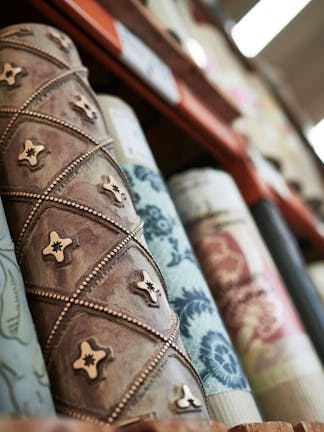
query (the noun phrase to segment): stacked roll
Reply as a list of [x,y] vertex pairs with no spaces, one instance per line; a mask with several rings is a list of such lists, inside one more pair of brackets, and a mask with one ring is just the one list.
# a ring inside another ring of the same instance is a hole
[[145,418],[208,418],[202,385],[199,376],[183,348],[179,333],[179,320],[168,304],[164,280],[143,239],[143,224],[134,209],[126,178],[113,157],[112,140],[107,134],[95,97],[87,81],[86,72],[70,39],[55,28],[33,24],[10,26],[0,32],[1,95],[0,122],[1,191],[30,301],[30,305],[44,353],[57,412],[101,424],[128,423]]
[[318,262],[309,263],[307,267],[309,275],[312,281],[320,299],[321,299],[322,306],[324,307],[324,261],[316,261]]
[[226,173],[210,169],[199,169],[174,176],[169,183],[176,205],[183,220],[187,227],[196,252],[231,337],[241,357],[245,371],[256,394],[267,419],[288,421],[294,423],[301,420],[316,421],[324,421],[324,401],[322,396],[324,389],[324,376],[321,364],[297,314],[264,244],[232,179]]
[[16,260],[13,244],[11,240],[1,200],[0,201],[0,390],[0,414],[16,416],[34,416],[54,415],[54,408],[49,386],[49,382],[41,351],[27,303],[23,281]]
[[121,100],[107,95],[103,95],[98,97],[108,129],[114,139],[114,148],[116,156],[127,176],[131,186],[137,211],[144,221],[144,232],[146,240],[157,261],[166,280],[171,304],[180,317],[180,329],[182,338],[187,349],[203,380],[209,404],[211,416],[231,427],[240,423],[262,421],[256,406],[248,383],[242,371],[233,348],[207,284],[197,263],[189,241],[163,180],[135,114],[129,106]]

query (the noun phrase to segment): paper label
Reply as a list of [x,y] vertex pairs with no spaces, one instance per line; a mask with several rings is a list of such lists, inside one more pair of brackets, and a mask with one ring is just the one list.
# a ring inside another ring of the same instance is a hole
[[[321,365],[304,331],[303,327],[271,259],[259,238],[256,230],[234,212],[225,212],[205,219],[191,226],[191,231],[196,251],[225,323],[244,365],[245,370],[254,389],[259,393],[296,377],[321,372]],[[303,351],[303,361],[299,360]]]
[[119,163],[124,164],[134,164],[146,166],[158,172],[158,169],[155,160],[145,136],[136,117],[132,113],[131,111],[121,108],[115,107],[109,107],[110,118],[113,124],[115,132],[118,138],[115,142]]
[[171,104],[178,104],[180,100],[180,95],[175,82],[171,69],[156,55],[154,51],[147,46],[144,42],[126,28],[123,24],[116,20],[116,26],[122,45],[121,59],[147,83],[162,96],[165,100]]

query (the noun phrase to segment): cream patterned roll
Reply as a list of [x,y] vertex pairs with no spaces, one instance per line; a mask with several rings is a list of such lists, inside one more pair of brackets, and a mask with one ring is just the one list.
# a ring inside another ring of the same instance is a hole
[[159,265],[166,281],[171,305],[180,317],[180,330],[183,341],[202,378],[208,398],[210,410],[214,417],[230,426],[241,423],[261,420],[247,381],[242,371],[233,348],[207,284],[197,263],[191,246],[159,170],[135,115],[131,108],[119,99],[103,95],[98,97],[108,128],[114,139],[114,148],[116,156],[128,178],[130,183],[137,211],[143,220],[145,238]]
[[49,382],[44,362],[37,338],[33,322],[28,308],[23,281],[16,260],[13,244],[11,240],[2,204],[0,199],[0,415],[27,416],[38,416],[51,415],[55,413],[49,386]]
[[320,362],[287,293],[284,285],[236,186],[230,176],[223,172],[210,169],[196,169],[173,177],[169,183],[171,191],[180,214],[188,229],[189,234],[226,326],[239,353],[247,375],[267,418],[271,420],[282,420],[294,423],[300,420],[324,421],[324,376]]

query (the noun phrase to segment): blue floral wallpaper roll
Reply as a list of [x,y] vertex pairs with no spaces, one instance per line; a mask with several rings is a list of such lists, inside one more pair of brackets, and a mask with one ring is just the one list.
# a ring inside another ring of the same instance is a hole
[[144,234],[150,249],[156,258],[167,284],[170,301],[173,308],[178,314],[180,318],[180,330],[185,345],[201,375],[208,395],[231,389],[249,389],[248,383],[242,372],[233,349],[207,285],[202,275],[186,234],[177,214],[161,175],[143,166],[132,166],[126,165],[122,167],[126,174],[132,189],[137,212],[144,221]]
[[48,379],[41,351],[37,339],[34,327],[27,303],[25,294],[23,281],[16,260],[13,244],[11,240],[2,204],[0,199],[0,415],[25,416],[41,416],[54,414],[54,408],[50,392]]
[[[136,209],[144,222],[144,232],[146,241],[158,264],[166,281],[170,303],[180,318],[180,330],[183,342],[202,378],[207,396],[231,394],[234,403],[236,391],[246,395],[250,400],[246,406],[244,401],[237,402],[246,408],[246,416],[238,415],[240,409],[228,407],[229,412],[224,416],[218,410],[216,418],[231,426],[244,421],[260,421],[261,419],[250,392],[249,384],[241,368],[228,334],[224,327],[218,311],[207,284],[202,274],[183,226],[150,150],[136,117],[128,106],[117,98],[102,96],[99,99],[108,128],[114,139],[115,153],[130,183]],[[224,411],[228,402],[222,401]]]

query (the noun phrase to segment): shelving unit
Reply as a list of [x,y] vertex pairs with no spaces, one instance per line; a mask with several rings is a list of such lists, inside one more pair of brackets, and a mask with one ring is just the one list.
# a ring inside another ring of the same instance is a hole
[[[231,122],[241,114],[219,88],[209,83],[201,71],[167,32],[162,29],[138,0],[50,0],[28,0],[32,8],[28,14],[40,13],[50,22],[64,31],[85,51],[89,53],[104,70],[111,72],[156,110],[184,132],[212,155],[222,167],[233,175],[248,205],[253,205],[263,198],[268,198],[278,206],[289,224],[300,238],[313,246],[321,255],[324,251],[324,224],[318,220],[312,211],[295,191],[288,187],[288,192],[284,197],[263,181],[249,157],[245,138],[237,133],[231,126]],[[135,33],[149,49],[145,61],[146,70],[135,70],[127,52],[129,43],[137,43],[129,32]],[[168,88],[159,85],[159,80],[152,80],[150,74],[155,66],[163,69],[164,76],[168,81]],[[126,42],[124,37],[120,32],[126,33]]]

